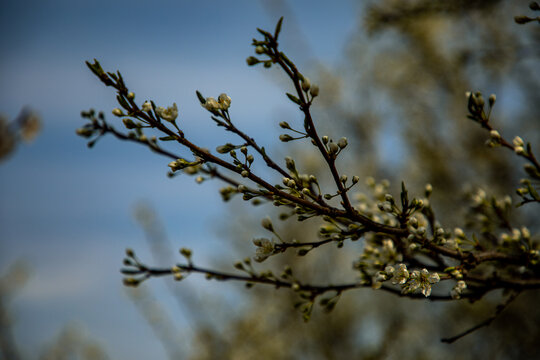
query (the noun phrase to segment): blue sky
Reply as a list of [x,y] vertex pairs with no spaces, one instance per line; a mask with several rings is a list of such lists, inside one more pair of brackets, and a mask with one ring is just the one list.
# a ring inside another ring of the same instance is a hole
[[[0,62],[0,111],[12,120],[25,105],[35,109],[43,119],[43,130],[33,144],[20,146],[8,160],[0,164],[0,271],[17,260],[27,261],[32,273],[31,279],[12,302],[19,345],[31,358],[69,322],[79,323],[107,349],[112,358],[165,358],[166,354],[146,324],[125,295],[118,270],[126,247],[134,248],[143,254],[148,251],[142,231],[132,216],[134,205],[142,201],[148,202],[157,210],[175,247],[190,246],[207,265],[216,253],[227,249],[214,224],[222,224],[228,207],[220,201],[217,183],[195,184],[192,178],[182,176],[173,180],[165,176],[168,161],[135,146],[105,137],[91,150],[73,132],[84,123],[79,116],[81,110],[93,107],[108,114],[115,107],[113,93],[102,85],[86,68],[83,61],[98,58],[106,70],[120,70],[140,102],[151,98],[159,105],[179,104],[181,126],[188,135],[210,148],[217,146],[221,135],[198,103],[194,93],[197,88],[210,97],[226,91],[231,97],[234,121],[264,144],[274,143],[279,133],[276,117],[284,113],[294,114],[294,108],[285,98],[286,83],[281,82],[278,71],[246,67],[245,58],[253,54],[251,39],[257,35],[255,27],[273,29],[280,13],[286,12],[279,2],[235,1],[225,2],[173,1],[21,1],[8,0],[0,2],[0,26],[4,50]],[[291,1],[283,27],[282,46],[305,67],[315,60],[333,64],[339,62],[349,36],[355,28],[358,8],[351,1],[335,2]],[[152,284],[157,298],[166,304],[171,301],[163,286]],[[201,278],[189,285],[194,292],[207,286]],[[178,325],[182,326],[182,314],[173,314]]]

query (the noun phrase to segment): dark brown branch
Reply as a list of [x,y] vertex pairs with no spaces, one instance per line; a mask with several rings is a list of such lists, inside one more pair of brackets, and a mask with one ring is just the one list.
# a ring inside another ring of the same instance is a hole
[[497,306],[496,311],[493,315],[480,323],[455,336],[447,338],[442,338],[441,341],[442,342],[450,344],[471,333],[483,327],[488,326],[497,318],[500,314],[519,294],[519,293],[514,293],[510,295],[510,296],[504,303]]

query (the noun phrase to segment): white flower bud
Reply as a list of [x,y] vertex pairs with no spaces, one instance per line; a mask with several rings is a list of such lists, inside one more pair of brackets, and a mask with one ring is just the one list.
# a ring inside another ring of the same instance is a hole
[[513,139],[513,145],[516,147],[522,147],[524,146],[524,142],[521,137],[517,136]]
[[525,151],[523,147],[521,146],[515,146],[514,150],[517,155],[524,155],[525,153]]
[[152,110],[152,105],[149,101],[145,101],[142,106],[142,110],[145,112],[148,112]]
[[329,150],[329,154],[336,154],[339,150],[339,149],[338,145],[333,142],[330,142],[328,146]]
[[317,97],[319,93],[319,89],[318,85],[313,84],[310,89],[310,93],[312,97]]
[[463,238],[465,237],[465,235],[462,229],[458,227],[454,229],[454,233],[456,237]]
[[338,146],[342,149],[346,147],[348,144],[347,138],[345,137],[341,137],[343,138],[340,138],[338,142]]
[[498,131],[496,130],[491,130],[490,133],[490,137],[494,140],[498,141],[502,138],[501,137]]

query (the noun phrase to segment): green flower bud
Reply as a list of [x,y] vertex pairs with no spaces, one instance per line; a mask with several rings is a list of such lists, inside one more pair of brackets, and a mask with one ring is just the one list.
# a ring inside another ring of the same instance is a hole
[[287,134],[283,134],[279,136],[280,141],[284,142],[288,142],[293,140],[295,139],[291,136]]
[[268,217],[266,217],[262,219],[261,222],[262,227],[267,230],[273,232],[274,230],[272,222],[270,218]]
[[304,78],[301,83],[302,88],[304,91],[308,91],[309,90],[311,86],[311,82],[310,82],[309,78],[305,77]]
[[258,64],[260,61],[255,57],[251,56],[247,58],[246,61],[248,65],[248,66],[252,66]]

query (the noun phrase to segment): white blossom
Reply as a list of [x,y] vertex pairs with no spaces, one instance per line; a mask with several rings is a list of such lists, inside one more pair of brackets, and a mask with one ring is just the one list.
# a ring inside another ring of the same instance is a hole
[[231,103],[231,97],[224,93],[221,93],[218,98],[218,102],[222,110],[226,110],[230,107]]
[[146,112],[148,112],[152,110],[152,105],[149,101],[145,101],[142,106],[142,110]]
[[178,109],[176,103],[172,103],[174,104],[170,107],[165,108],[161,107],[156,108],[156,113],[163,119],[170,122],[174,122],[176,119],[178,115]]
[[254,239],[253,242],[257,247],[256,251],[256,255],[254,256],[254,260],[258,262],[261,262],[265,260],[274,253],[275,247],[274,242],[268,239],[264,238],[260,238],[258,239]]
[[392,283],[395,284],[403,284],[407,281],[409,277],[409,273],[405,264],[398,264],[397,267],[393,273],[393,278]]

